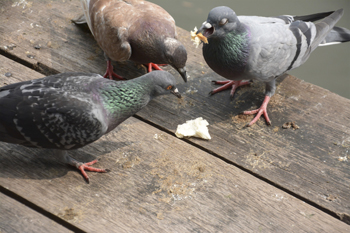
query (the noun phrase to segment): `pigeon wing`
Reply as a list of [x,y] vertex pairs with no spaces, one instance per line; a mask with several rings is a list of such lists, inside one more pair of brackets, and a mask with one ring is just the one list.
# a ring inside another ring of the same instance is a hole
[[86,94],[77,95],[69,94],[69,91],[62,90],[62,85],[57,79],[53,80],[49,77],[10,85],[0,89],[0,106],[2,110],[0,114],[0,130],[1,134],[0,139],[2,141],[19,144],[31,147],[38,147],[60,149],[73,149],[81,147],[96,140],[104,134],[106,128],[99,118],[96,113],[99,109],[94,109],[93,100]]

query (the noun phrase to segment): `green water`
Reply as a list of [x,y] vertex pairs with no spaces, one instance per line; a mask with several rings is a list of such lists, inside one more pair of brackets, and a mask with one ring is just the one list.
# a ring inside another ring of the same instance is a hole
[[[254,0],[189,0],[185,1],[165,0],[149,0],[165,8],[175,19],[177,26],[181,27],[187,30],[192,30],[196,25],[198,29],[206,19],[209,11],[214,7],[222,5],[228,6],[234,10],[237,15],[245,15],[274,16],[286,14],[293,15],[303,15],[340,9],[344,8],[344,15],[337,25],[350,29],[350,0]],[[320,47],[316,49],[305,64],[298,68],[289,72],[291,74],[303,80],[317,85],[350,99],[350,42],[342,44],[330,46]]]

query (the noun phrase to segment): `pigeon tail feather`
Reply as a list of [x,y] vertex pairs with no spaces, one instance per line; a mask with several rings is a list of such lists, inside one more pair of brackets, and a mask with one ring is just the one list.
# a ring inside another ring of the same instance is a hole
[[84,14],[81,15],[73,19],[72,18],[72,22],[74,22],[76,24],[86,24],[87,22],[86,18]]
[[343,9],[339,9],[327,17],[323,19],[323,20],[316,23],[315,24],[317,32],[315,39],[312,43],[311,46],[311,52],[319,46],[324,40],[331,31],[337,22],[339,21],[343,14]]
[[346,28],[338,27],[334,27],[328,34],[324,40],[320,43],[320,46],[325,46],[329,45],[338,44],[350,41],[350,30],[349,30]]
[[294,16],[294,21],[298,21],[297,20],[308,22],[309,21],[314,22],[322,19],[332,14],[333,13],[335,12],[333,11],[329,11],[331,12],[326,12],[313,14],[301,16]]
[[85,17],[84,16],[83,20],[85,19],[85,22],[81,21],[84,23],[87,23],[90,30],[93,35],[94,35],[94,33],[92,29],[91,20],[89,16],[89,10],[90,4],[90,0],[81,0],[81,2],[84,14]]

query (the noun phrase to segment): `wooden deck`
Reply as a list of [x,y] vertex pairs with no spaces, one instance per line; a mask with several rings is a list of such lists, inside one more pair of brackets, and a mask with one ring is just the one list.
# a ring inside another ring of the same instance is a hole
[[[101,161],[95,166],[112,169],[110,173],[103,174],[89,173],[91,183],[87,185],[79,172],[74,168],[58,162],[44,150],[36,150],[0,142],[0,232],[214,232],[350,232],[350,101],[326,90],[288,75],[280,80],[277,90],[268,107],[273,126],[267,126],[263,118],[250,128],[243,128],[253,117],[243,117],[238,113],[258,106],[262,102],[264,85],[255,83],[238,91],[234,100],[230,100],[228,92],[220,93],[209,98],[208,93],[213,87],[210,81],[214,79],[223,79],[209,69],[202,57],[200,49],[193,46],[188,32],[178,28],[179,37],[188,50],[189,83],[185,84],[177,73],[170,67],[165,68],[177,77],[183,98],[179,101],[170,96],[155,99],[142,111],[96,142],[79,150],[70,152],[72,156],[85,161],[98,157]],[[103,54],[86,27],[77,27],[70,20],[81,13],[80,0],[24,1],[1,0],[0,8],[0,86],[25,80],[33,79],[60,72],[75,71],[93,72],[103,74],[106,65]],[[209,130],[213,140],[207,141],[193,138],[182,140],[175,137],[174,133],[178,124],[201,116],[210,123]],[[115,65],[119,73],[126,78],[133,78],[146,72],[143,67],[128,62]],[[299,129],[282,129],[283,123],[295,121]]]

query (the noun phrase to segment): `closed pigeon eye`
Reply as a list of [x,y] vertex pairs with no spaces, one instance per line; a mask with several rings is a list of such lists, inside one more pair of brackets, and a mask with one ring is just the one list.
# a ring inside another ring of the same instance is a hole
[[219,23],[221,26],[226,24],[228,22],[227,18],[222,18],[224,19],[221,19]]

